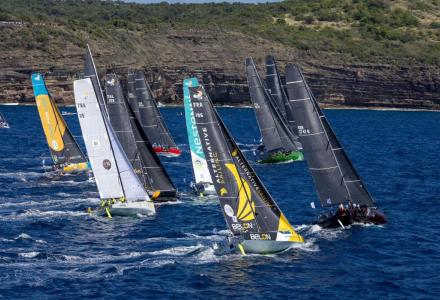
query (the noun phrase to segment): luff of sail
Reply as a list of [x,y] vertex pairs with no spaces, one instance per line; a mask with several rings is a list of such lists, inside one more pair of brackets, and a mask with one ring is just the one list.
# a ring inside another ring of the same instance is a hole
[[208,167],[199,136],[195,122],[195,118],[193,109],[191,105],[190,93],[189,88],[198,85],[197,79],[192,78],[188,78],[190,79],[185,79],[183,84],[184,100],[185,117],[191,157],[196,186],[199,185],[203,185],[203,194],[209,195],[210,194],[215,194],[215,190],[212,181],[208,168]]
[[254,110],[256,115],[264,146],[269,153],[280,152],[290,152],[297,151],[298,147],[295,143],[295,137],[289,129],[283,118],[272,103],[275,100],[270,100],[271,97],[266,90],[258,73],[252,58],[246,58],[246,72],[250,95],[254,106]]
[[301,143],[302,143],[306,159],[317,189],[321,202],[322,206],[329,206],[350,201],[356,204],[369,206],[373,206],[374,202],[362,181],[353,166],[329,124],[327,119],[319,107],[306,83],[304,78],[298,66],[292,65],[287,65],[286,70],[286,86],[289,97],[289,101],[297,124]]
[[87,159],[74,139],[55,103],[52,100],[45,84],[44,76],[39,73],[33,73],[31,76],[32,84],[36,103],[45,136],[56,168],[67,173],[71,172],[84,171],[88,170],[88,166]]
[[177,156],[181,154],[181,152],[176,145],[171,135],[157,106],[156,101],[146,80],[144,73],[140,70],[136,70],[134,73],[135,94],[137,98],[139,114],[139,117],[144,131],[150,142],[152,143],[153,147],[158,154],[169,156]]
[[249,252],[265,253],[281,251],[289,247],[291,242],[303,242],[302,237],[296,233],[263,185],[244,157],[218,116],[210,100],[201,86],[197,85],[189,87],[191,103],[194,111],[195,121],[205,155],[207,159],[208,167],[216,190],[218,195],[224,216],[230,230],[234,235],[241,236],[244,240],[241,244]]

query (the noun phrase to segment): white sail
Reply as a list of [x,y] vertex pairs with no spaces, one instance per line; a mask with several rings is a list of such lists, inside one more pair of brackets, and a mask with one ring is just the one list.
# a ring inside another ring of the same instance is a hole
[[185,115],[187,130],[191,156],[195,179],[196,183],[211,183],[207,188],[205,186],[206,192],[215,192],[214,186],[212,184],[212,180],[209,171],[205,156],[203,151],[202,146],[195,122],[194,113],[193,109],[191,105],[191,101],[188,87],[194,86],[198,86],[198,82],[196,78],[184,79],[184,103]]
[[117,167],[104,121],[96,97],[92,84],[90,79],[74,80],[74,92],[79,121],[84,141],[86,146],[87,152],[101,199],[118,198],[124,197],[123,189],[120,181]]
[[[115,198],[124,197],[129,202],[144,200],[149,200],[148,194],[143,187],[126,156],[106,115],[104,117],[99,107],[98,102],[91,80],[89,78],[81,80],[74,81],[75,100],[77,105],[78,115],[86,146],[88,153],[90,153],[90,147],[94,155],[90,159],[101,198]],[[111,173],[112,177],[101,177],[102,173],[106,176]],[[96,165],[98,173],[94,170]],[[117,190],[116,194],[113,190]]]

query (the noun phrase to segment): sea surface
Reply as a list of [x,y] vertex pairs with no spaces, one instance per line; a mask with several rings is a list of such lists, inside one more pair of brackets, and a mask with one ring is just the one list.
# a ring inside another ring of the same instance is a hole
[[[69,176],[61,178],[51,171],[51,160],[35,106],[0,106],[0,110],[9,121],[11,129],[0,129],[0,298],[68,299],[81,298],[121,299],[154,298],[193,299],[244,298],[335,299],[440,299],[440,113],[354,110],[324,110],[333,127],[378,205],[387,215],[389,222],[386,226],[353,226],[346,230],[324,230],[312,224],[320,210],[311,208],[310,202],[319,203],[305,162],[285,164],[257,165],[253,153],[259,139],[259,132],[252,109],[223,108],[218,111],[268,189],[289,220],[307,241],[278,255],[242,255],[220,251],[224,245],[226,226],[216,198],[204,199],[191,196],[188,186],[192,178],[192,172],[182,108],[163,108],[162,112],[175,139],[184,152],[180,158],[162,160],[182,196],[177,203],[166,203],[159,206],[155,218],[107,218],[87,215],[86,208],[99,205],[98,193],[94,182],[84,177]],[[64,112],[71,112],[65,118],[75,136],[81,136],[75,108],[60,108]]]

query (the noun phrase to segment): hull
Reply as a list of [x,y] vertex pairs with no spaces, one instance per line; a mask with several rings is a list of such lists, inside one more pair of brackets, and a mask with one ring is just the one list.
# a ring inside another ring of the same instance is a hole
[[381,225],[387,224],[387,220],[384,214],[375,208],[367,208],[357,209],[351,208],[353,209],[348,209],[342,216],[338,211],[333,215],[331,214],[323,215],[319,218],[318,222],[314,223],[324,228],[343,228],[354,223]]
[[110,211],[111,215],[114,216],[126,216],[149,215],[154,215],[155,213],[154,204],[150,201],[138,201],[136,202],[132,202],[116,203],[111,206]]
[[282,241],[273,241],[267,240],[269,241],[261,240],[244,240],[244,241],[240,243],[240,244],[245,252],[245,253],[262,254],[269,254],[278,253],[283,251],[287,249],[293,244],[292,242]]
[[178,148],[171,148],[157,147],[153,147],[154,151],[159,155],[167,157],[179,157],[181,154],[181,150]]
[[212,183],[199,183],[195,184],[193,183],[192,182],[191,187],[193,190],[195,195],[200,196],[216,196],[217,194],[214,187]]
[[160,194],[159,191],[155,191],[157,192],[148,191],[148,194],[153,201],[153,202],[158,203],[162,202],[177,201],[178,199],[177,194],[178,193],[174,190],[170,191],[160,191]]
[[90,163],[86,162],[84,163],[70,164],[62,168],[62,173],[78,173],[87,171],[92,169],[91,168]]
[[303,153],[300,151],[291,151],[293,152],[283,153],[277,153],[271,154],[261,155],[259,160],[257,161],[260,163],[275,163],[288,162],[303,161],[304,159]]

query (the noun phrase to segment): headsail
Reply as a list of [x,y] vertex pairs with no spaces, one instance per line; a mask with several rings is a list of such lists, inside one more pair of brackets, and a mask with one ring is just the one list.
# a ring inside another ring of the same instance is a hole
[[230,230],[233,234],[242,236],[244,240],[251,241],[258,240],[278,242],[303,242],[302,237],[296,233],[246,160],[217,114],[210,100],[202,87],[198,85],[196,79],[192,79],[194,85],[189,88],[190,98],[195,118],[195,122],[202,144],[203,150],[207,159],[208,166],[225,218]]
[[266,57],[266,85],[279,110],[285,119],[290,129],[294,136],[296,144],[301,147],[299,143],[298,131],[288,99],[286,92],[281,80],[275,59],[271,54]]
[[[152,144],[154,148],[173,149],[178,150],[177,146],[172,138],[170,133],[158,108],[156,101],[153,96],[144,74],[141,70],[136,70],[134,73],[135,93],[138,102],[139,116],[144,132]],[[177,154],[181,154],[179,150]],[[156,152],[162,152],[161,150]]]
[[373,206],[374,204],[373,200],[331,128],[325,116],[322,112],[308,87],[302,74],[298,67],[294,65],[287,65],[286,70],[286,85],[289,98],[289,102],[297,124],[301,143],[302,143],[306,159],[313,177],[322,205],[327,206],[334,205],[340,203],[345,203],[351,200],[354,204]]
[[53,161],[58,168],[62,168],[68,165],[79,164],[85,164],[85,169],[87,169],[87,159],[74,139],[55,103],[52,100],[46,87],[43,75],[39,73],[34,73],[31,76],[35,99],[43,128]]
[[260,130],[263,142],[267,151],[271,152],[278,151],[294,151],[298,150],[298,146],[295,143],[295,138],[277,109],[271,104],[270,95],[266,90],[258,73],[252,58],[246,58],[246,72],[251,99],[253,103],[255,112]]
[[205,185],[208,184],[208,188],[205,187],[206,192],[215,192],[211,177],[209,171],[205,156],[195,122],[195,118],[193,109],[191,103],[190,93],[189,88],[191,87],[198,86],[197,79],[194,78],[184,79],[183,87],[184,91],[184,104],[186,124],[191,156],[193,168],[195,179],[196,184],[201,184]]
[[[127,156],[140,180],[151,195],[155,193],[158,198],[171,198],[176,196],[176,190],[164,168],[144,134],[140,125],[125,98],[119,81],[115,74],[107,75],[106,84],[107,106],[111,122]],[[158,196],[156,192],[161,192]]]

